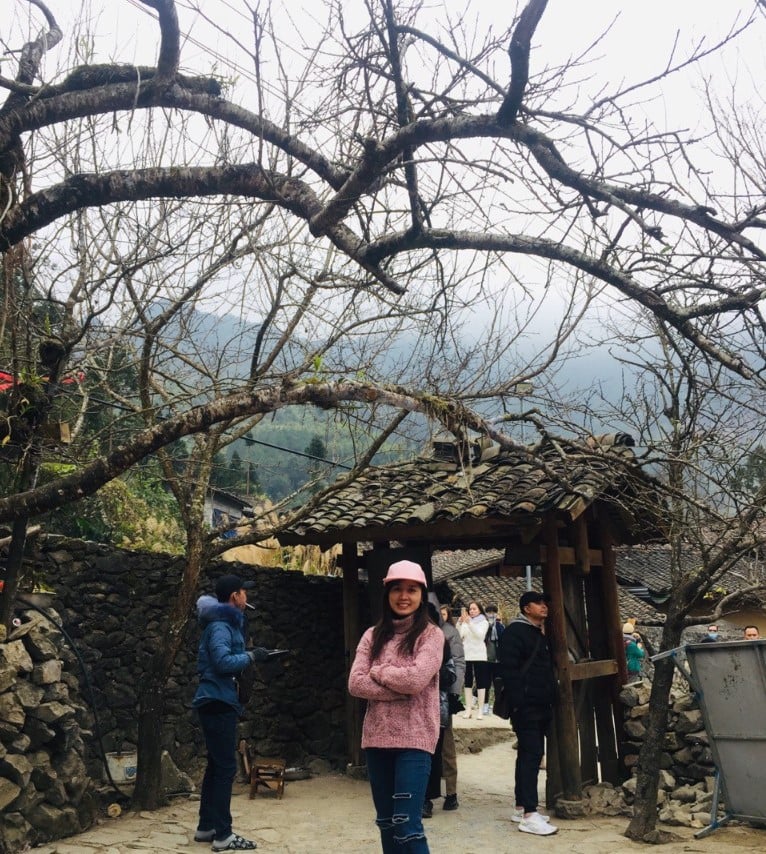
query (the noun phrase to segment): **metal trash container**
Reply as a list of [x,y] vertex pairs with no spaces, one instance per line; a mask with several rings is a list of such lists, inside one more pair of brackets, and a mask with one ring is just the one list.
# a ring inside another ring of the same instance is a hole
[[[700,706],[726,808],[726,817],[766,823],[766,786],[763,781],[766,764],[766,640],[689,644],[684,647],[694,687],[698,693]],[[711,827],[720,825],[712,816]]]

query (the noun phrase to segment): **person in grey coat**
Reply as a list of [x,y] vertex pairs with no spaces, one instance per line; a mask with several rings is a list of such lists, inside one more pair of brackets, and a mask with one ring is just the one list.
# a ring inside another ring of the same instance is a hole
[[[459,805],[457,797],[457,763],[452,721],[451,716],[448,725],[445,729],[442,750],[443,776],[445,780],[445,797],[443,805],[443,810],[456,810]],[[465,676],[465,658],[462,640],[458,631],[452,620],[449,605],[440,605],[439,608],[442,619],[442,629],[449,644],[456,671],[456,679],[451,689],[458,699],[462,696]]]

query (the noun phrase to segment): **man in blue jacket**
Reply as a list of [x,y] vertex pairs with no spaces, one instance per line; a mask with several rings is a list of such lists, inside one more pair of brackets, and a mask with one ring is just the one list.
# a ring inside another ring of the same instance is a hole
[[498,670],[510,699],[511,721],[518,740],[515,776],[516,808],[511,818],[518,823],[520,831],[543,836],[554,834],[558,829],[548,821],[548,817],[538,812],[538,775],[545,748],[545,737],[552,718],[555,695],[555,675],[551,651],[544,633],[544,622],[548,614],[547,597],[535,591],[526,591],[519,599],[520,614],[503,630],[498,651]]
[[243,711],[238,696],[235,678],[258,659],[258,652],[245,650],[245,622],[244,611],[247,606],[247,590],[256,586],[254,581],[244,581],[237,575],[224,575],[216,582],[215,597],[201,596],[197,603],[199,623],[203,629],[198,652],[198,671],[200,682],[192,704],[198,713],[207,749],[207,764],[202,784],[198,827],[194,837],[195,841],[212,842],[212,851],[251,850],[257,847],[255,842],[245,839],[232,831],[232,820],[230,808],[232,788],[237,769],[236,752],[237,721]]

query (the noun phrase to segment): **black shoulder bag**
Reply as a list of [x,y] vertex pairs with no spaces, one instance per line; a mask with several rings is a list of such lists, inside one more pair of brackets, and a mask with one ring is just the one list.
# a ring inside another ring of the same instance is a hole
[[[492,710],[493,714],[502,719],[507,720],[511,718],[512,703],[512,699],[503,682],[502,678],[498,676],[494,680],[494,701]],[[532,653],[520,671],[520,675],[523,680],[537,653],[542,639],[542,632],[537,637]]]

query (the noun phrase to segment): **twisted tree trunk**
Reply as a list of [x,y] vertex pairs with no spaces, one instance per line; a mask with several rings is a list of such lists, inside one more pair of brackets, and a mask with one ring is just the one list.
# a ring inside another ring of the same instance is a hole
[[158,645],[145,676],[139,699],[138,728],[138,762],[136,782],[133,794],[133,804],[137,809],[155,810],[164,804],[164,795],[162,791],[161,766],[163,716],[166,685],[179,649],[185,637],[201,570],[206,557],[204,528],[201,524],[187,532],[187,548],[182,577],[177,591],[173,592],[169,584],[169,595],[175,596],[163,638],[163,643]]
[[[668,718],[668,707],[674,671],[673,658],[667,657],[656,661],[649,703],[645,738],[638,758],[636,795],[634,806],[634,815],[625,832],[628,838],[648,842],[661,842],[656,829],[660,761],[663,750]],[[676,609],[668,618],[663,629],[661,648],[665,651],[679,646],[683,627],[683,618]]]

